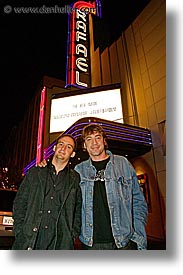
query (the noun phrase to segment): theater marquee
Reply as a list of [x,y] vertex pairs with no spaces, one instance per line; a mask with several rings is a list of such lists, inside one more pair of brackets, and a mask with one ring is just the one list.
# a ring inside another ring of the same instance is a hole
[[123,119],[121,99],[121,95],[120,88],[116,88],[114,89],[106,90],[76,95],[73,95],[65,97],[56,98],[52,99],[51,105],[50,128],[50,133],[66,131],[69,127],[79,119],[86,117],[96,117],[104,119],[111,121],[114,121],[123,123]]

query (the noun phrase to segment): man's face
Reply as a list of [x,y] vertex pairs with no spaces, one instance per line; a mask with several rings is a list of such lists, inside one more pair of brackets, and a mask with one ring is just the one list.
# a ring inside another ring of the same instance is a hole
[[104,154],[105,154],[105,150],[104,145],[105,147],[105,141],[101,133],[100,133],[96,131],[86,136],[85,139],[84,145],[90,156],[92,158],[98,157]]
[[64,136],[59,139],[58,142],[55,147],[55,158],[60,159],[64,161],[67,161],[71,158],[69,157],[74,157],[75,154],[74,149],[75,145],[73,140],[72,138],[68,136]]

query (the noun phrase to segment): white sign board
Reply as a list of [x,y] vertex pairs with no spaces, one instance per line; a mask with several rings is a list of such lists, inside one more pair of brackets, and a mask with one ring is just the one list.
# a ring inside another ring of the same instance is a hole
[[110,90],[95,92],[85,94],[69,96],[70,97],[63,97],[52,99],[51,106],[50,129],[50,133],[57,132],[65,131],[74,123],[78,120],[85,117],[96,117],[112,121],[115,121],[123,123],[123,119],[121,99],[120,88]]

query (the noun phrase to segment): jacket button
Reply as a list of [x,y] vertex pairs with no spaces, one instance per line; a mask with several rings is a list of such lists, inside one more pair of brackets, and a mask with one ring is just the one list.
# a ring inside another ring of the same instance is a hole
[[37,232],[38,230],[38,228],[36,227],[32,229],[34,230],[32,231]]

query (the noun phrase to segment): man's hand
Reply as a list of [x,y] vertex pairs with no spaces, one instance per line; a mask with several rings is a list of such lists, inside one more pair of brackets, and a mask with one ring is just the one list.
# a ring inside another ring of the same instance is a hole
[[40,167],[45,167],[47,165],[47,161],[46,160],[42,160],[41,162],[36,165]]

